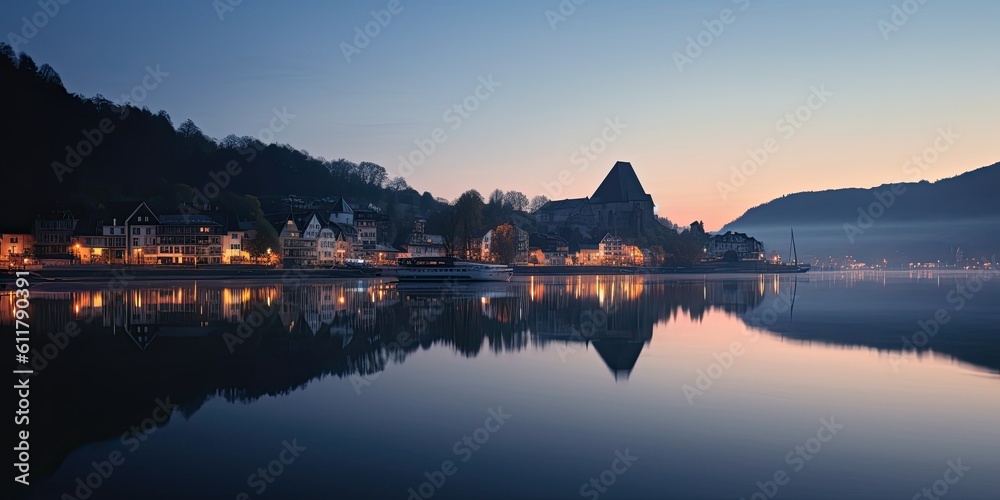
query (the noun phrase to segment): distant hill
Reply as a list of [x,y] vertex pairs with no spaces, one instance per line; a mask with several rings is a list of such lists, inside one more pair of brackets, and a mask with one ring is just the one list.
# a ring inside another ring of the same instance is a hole
[[786,256],[790,239],[790,229],[794,228],[799,257],[853,256],[859,260],[871,262],[883,258],[904,262],[912,260],[929,261],[952,259],[959,247],[967,257],[988,257],[1000,252],[1000,162],[954,177],[933,182],[889,184],[869,189],[842,189],[791,194],[752,208],[721,230],[745,232],[763,241],[769,252],[774,249]]

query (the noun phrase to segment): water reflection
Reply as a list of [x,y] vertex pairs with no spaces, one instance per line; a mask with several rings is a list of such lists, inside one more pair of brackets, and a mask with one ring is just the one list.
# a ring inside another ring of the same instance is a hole
[[[937,275],[924,286],[913,286],[913,277],[854,273],[820,273],[806,277],[763,277],[707,279],[674,279],[652,276],[531,278],[506,284],[435,287],[403,286],[376,280],[315,284],[240,286],[192,283],[133,287],[122,290],[75,290],[41,289],[32,292],[36,331],[52,333],[41,345],[68,338],[66,347],[36,354],[32,362],[37,372],[37,413],[31,418],[38,440],[34,464],[41,475],[52,472],[69,453],[85,444],[114,438],[148,415],[155,399],[168,396],[189,417],[215,396],[233,402],[252,402],[263,396],[288,394],[323,376],[362,377],[377,375],[392,364],[405,363],[416,352],[441,345],[464,357],[562,345],[595,350],[614,379],[625,385],[654,334],[682,316],[696,323],[715,311],[793,341],[862,346],[890,351],[901,351],[900,335],[912,334],[920,320],[947,306],[947,291],[969,279],[967,275]],[[1000,323],[996,282],[982,289],[961,313],[954,313],[947,333],[924,347],[996,373],[1000,368],[995,325]],[[774,306],[779,299],[795,304],[786,310]],[[64,336],[70,325],[79,325],[80,334]],[[0,319],[5,324],[12,323],[9,306]]]

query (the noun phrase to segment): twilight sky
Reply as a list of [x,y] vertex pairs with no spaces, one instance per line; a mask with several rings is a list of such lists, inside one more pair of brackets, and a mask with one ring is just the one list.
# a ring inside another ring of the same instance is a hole
[[[402,172],[412,186],[452,200],[469,187],[486,194],[495,188],[554,198],[589,196],[616,160],[630,161],[663,215],[682,225],[699,218],[713,231],[751,207],[792,192],[947,177],[1000,161],[1000,29],[1000,2],[993,0],[851,0],[829,1],[783,0],[639,1],[573,0],[482,2],[407,0],[323,1],[173,0],[169,2],[75,1],[65,5],[17,49],[57,69],[70,92],[121,100],[156,65],[170,76],[140,104],[169,112],[176,126],[189,117],[209,136],[259,135],[279,109],[296,116],[274,139],[319,156],[380,163],[394,176],[401,173],[401,158],[412,158]],[[16,32],[41,8],[36,0],[9,0],[0,5],[3,33]],[[733,178],[733,169],[757,156],[744,180]],[[926,168],[906,167],[908,158],[926,153]],[[367,28],[375,37],[357,36]]]

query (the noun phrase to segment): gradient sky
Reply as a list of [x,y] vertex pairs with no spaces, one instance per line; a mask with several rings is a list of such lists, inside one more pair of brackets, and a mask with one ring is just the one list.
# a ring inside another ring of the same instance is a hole
[[[400,155],[408,155],[439,126],[447,137],[406,180],[416,189],[451,199],[472,187],[486,194],[494,188],[558,197],[590,196],[615,160],[631,161],[661,214],[682,225],[699,218],[713,231],[751,207],[788,193],[916,180],[903,162],[933,145],[941,127],[961,135],[920,177],[934,181],[1000,161],[1000,30],[1000,1],[929,0],[884,39],[878,21],[892,22],[894,0],[804,1],[783,0],[635,1],[587,0],[553,29],[545,11],[558,11],[560,1],[477,2],[401,0],[402,10],[348,63],[342,49],[390,0],[346,2],[244,0],[220,19],[211,0],[174,0],[169,2],[75,1],[63,6],[20,50],[57,69],[70,92],[117,98],[141,82],[148,64],[170,74],[141,104],[169,112],[176,126],[189,117],[209,136],[257,135],[279,108],[297,116],[274,138],[321,157],[377,162],[398,176]],[[728,7],[735,19],[680,72],[673,56]],[[724,200],[718,182],[729,182],[733,166],[748,160],[747,148],[760,148],[773,137],[779,149]],[[791,137],[776,128],[777,121],[808,101],[813,85],[834,93]],[[628,125],[582,172],[573,153],[600,136],[608,118]],[[455,128],[444,112],[475,93],[480,76],[502,84]],[[8,0],[0,5],[3,32],[17,31],[40,8],[35,0]],[[574,176],[558,194],[545,183],[555,183],[564,169]]]

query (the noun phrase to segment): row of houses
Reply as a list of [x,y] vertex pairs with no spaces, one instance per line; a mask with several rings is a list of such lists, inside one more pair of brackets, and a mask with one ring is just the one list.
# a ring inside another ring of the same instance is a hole
[[322,212],[292,213],[269,220],[278,236],[279,248],[278,258],[284,267],[324,267],[342,265],[352,260],[364,261],[378,265],[394,262],[401,251],[389,245],[378,241],[378,219],[366,215],[360,218],[356,217],[357,213],[345,203],[341,206],[348,211],[331,212],[328,217]]
[[79,218],[68,210],[53,211],[36,218],[31,233],[7,233],[0,236],[0,254],[10,265],[33,262],[49,264],[72,263],[97,264],[176,264],[205,265],[243,262],[250,258],[243,248],[247,228],[234,217],[223,212],[206,212],[202,214],[155,213],[144,201],[136,204],[114,204],[96,211],[91,217]]
[[[259,230],[254,223],[222,211],[194,211],[181,207],[181,213],[158,212],[144,202],[112,204],[80,219],[70,211],[56,211],[37,217],[31,233],[9,233],[0,235],[0,258],[9,266],[32,263],[50,264],[169,265],[218,265],[268,262],[289,267],[327,267],[362,261],[376,265],[393,264],[399,257],[426,257],[452,255],[452,248],[443,236],[427,233],[425,219],[417,218],[411,233],[397,248],[383,241],[388,232],[388,219],[374,207],[360,208],[339,197],[321,208],[275,214],[265,218],[278,238],[264,251],[258,246],[251,248]],[[638,247],[626,245],[621,237],[609,233],[592,243],[572,243],[551,233],[531,233],[518,226],[504,225],[485,231],[460,257],[476,261],[558,265],[641,265],[649,259]]]
[[[529,233],[520,227],[512,226],[514,235],[510,263],[521,264],[552,265],[642,265],[649,260],[649,255],[637,247],[625,244],[621,237],[608,233],[600,240],[594,243],[581,243],[571,242],[559,236],[546,233]],[[425,233],[423,220],[418,219],[405,247],[407,252],[400,256],[413,257],[437,257],[449,255],[448,249],[443,236]],[[495,245],[501,226],[487,231],[481,238],[474,239],[467,253],[461,257],[470,260],[477,260],[487,262],[502,262],[506,261]]]
[[145,202],[109,204],[84,217],[79,217],[69,210],[54,211],[37,217],[30,232],[0,234],[0,259],[10,266],[33,263],[48,264],[155,264],[208,265],[237,264],[266,261],[294,266],[307,266],[343,264],[349,259],[382,257],[390,260],[398,251],[380,242],[380,233],[385,234],[389,219],[374,207],[362,208],[351,205],[339,197],[323,212],[284,214],[268,218],[279,237],[277,246],[251,255],[250,243],[256,237],[258,229],[253,221],[241,220],[233,214],[217,210],[194,210],[190,207],[179,207],[178,213],[157,212]]

